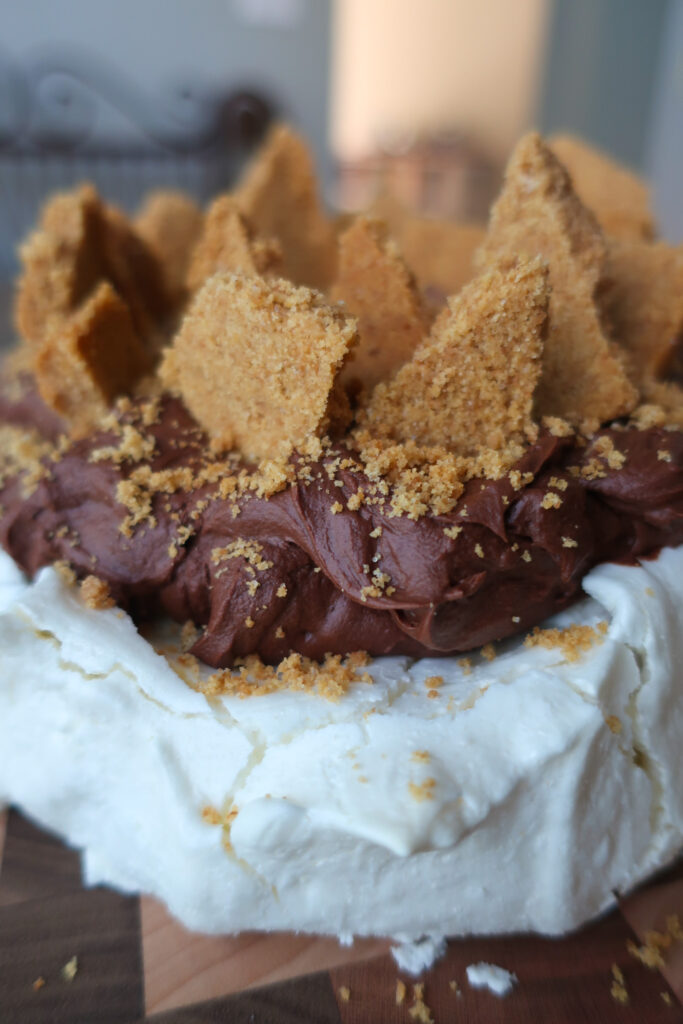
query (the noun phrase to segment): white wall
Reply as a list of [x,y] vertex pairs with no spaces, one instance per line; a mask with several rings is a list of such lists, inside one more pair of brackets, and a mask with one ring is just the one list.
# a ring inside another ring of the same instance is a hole
[[336,0],[334,11],[332,101],[332,144],[336,154],[356,158],[372,150],[385,132],[426,131],[455,128],[467,131],[494,156],[504,157],[521,132],[529,126],[534,115],[548,5],[546,0]]

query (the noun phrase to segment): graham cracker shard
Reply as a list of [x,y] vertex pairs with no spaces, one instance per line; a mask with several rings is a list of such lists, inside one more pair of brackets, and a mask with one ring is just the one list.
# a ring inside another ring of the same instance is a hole
[[264,238],[274,237],[282,246],[284,275],[295,283],[325,290],[333,280],[336,260],[336,241],[332,222],[326,215],[319,201],[312,157],[304,141],[285,125],[277,125],[272,131],[235,193],[235,198],[242,213],[258,235]]
[[501,450],[507,443],[536,435],[532,415],[533,396],[539,378],[549,297],[548,269],[540,258],[506,269],[495,269],[472,281],[458,296],[450,298],[447,307],[437,319],[430,334],[408,363],[400,369],[392,382],[378,385],[372,397],[363,424],[375,436],[433,446],[444,446],[459,455],[470,456],[485,447]]
[[187,406],[219,447],[237,447],[249,459],[277,459],[286,457],[295,447],[304,445],[312,436],[321,436],[332,424],[345,425],[351,412],[337,383],[338,372],[357,339],[355,320],[347,318],[338,308],[327,305],[319,294],[283,280],[273,281],[228,274],[212,276],[198,293],[162,365],[161,377],[167,387],[180,393]]
[[424,336],[426,328],[425,316],[414,280],[402,259],[395,243],[388,238],[385,226],[378,220],[360,217],[340,237],[338,276],[330,294],[331,301],[343,302],[348,311],[358,318],[359,344],[345,368],[344,377],[348,380],[356,379],[370,391],[379,381],[388,378],[409,359]]
[[475,253],[485,237],[486,231],[485,226],[474,223],[459,223],[412,217],[405,221],[397,239],[406,262],[414,273],[422,289],[436,288],[445,295],[455,294],[476,275],[476,270],[473,263]]
[[371,206],[371,215],[385,222],[392,236],[396,241],[407,265],[415,276],[420,289],[429,293],[435,291],[445,298],[456,293],[476,275],[474,257],[486,234],[486,226],[478,223],[448,221],[416,216],[390,195],[382,195]]
[[595,424],[627,414],[637,403],[638,395],[629,380],[618,347],[607,340],[594,299],[605,261],[605,242],[594,216],[585,208],[574,191],[567,172],[538,134],[530,133],[519,142],[509,162],[501,195],[493,206],[487,236],[476,258],[480,265],[509,265],[519,256],[541,256],[548,261],[551,290],[548,333],[544,349],[543,367],[536,400],[539,415],[559,416],[575,424]]
[[172,294],[180,301],[184,297],[187,272],[192,253],[201,235],[204,219],[201,209],[186,193],[174,190],[155,190],[147,196],[134,221],[134,228],[155,254],[161,265],[167,286]]
[[18,283],[15,311],[15,318],[19,334],[30,344],[39,346],[57,321],[65,321],[94,290],[101,281],[109,281],[129,307],[139,336],[146,342],[153,342],[172,306],[158,261],[146,243],[137,235],[122,212],[102,203],[92,185],[83,185],[71,192],[55,196],[44,207],[39,228],[31,234],[20,250],[23,272]]
[[70,424],[75,434],[83,434],[96,425],[116,396],[129,392],[137,380],[151,369],[151,360],[137,333],[129,310],[108,282],[102,282],[88,300],[66,321],[56,323],[45,339],[36,356],[35,373],[38,388],[44,401]]
[[656,235],[655,226],[650,206],[649,190],[646,182],[625,167],[618,164],[601,151],[570,135],[558,134],[549,139],[550,148],[569,173],[575,190],[582,202],[592,211],[605,234],[623,240],[650,240]]
[[627,351],[636,384],[677,369],[673,364],[680,358],[680,347],[683,340],[683,247],[674,247],[663,242],[623,241],[612,240],[609,244],[602,291],[602,302],[606,320],[615,339]]
[[218,272],[228,272],[251,276],[281,276],[283,271],[281,246],[275,239],[257,239],[242,215],[235,200],[228,196],[221,196],[214,201],[208,210],[203,231],[193,254],[187,276],[187,284],[190,291],[195,291],[211,276]]
[[58,194],[44,208],[39,228],[28,237],[18,250],[24,271],[18,282],[14,314],[18,334],[31,345],[40,345],[52,320],[66,318],[94,287],[103,272],[99,226],[101,211],[97,194],[91,186],[84,185],[70,193]]

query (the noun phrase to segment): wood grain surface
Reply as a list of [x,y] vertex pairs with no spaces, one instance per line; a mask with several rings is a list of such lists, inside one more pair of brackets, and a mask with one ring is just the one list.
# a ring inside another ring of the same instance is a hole
[[[228,1021],[237,1024],[288,1024],[311,1021],[321,1024],[412,1024],[418,1012],[412,978],[400,973],[383,940],[367,941],[349,948],[330,940],[302,936],[249,934],[217,939],[188,933],[152,900],[126,897],[102,888],[87,890],[81,885],[78,855],[12,811],[8,816],[0,876],[0,1021],[4,1024],[126,1024],[151,1020],[157,1024],[199,1024]],[[579,1024],[584,1021],[611,1024],[683,1024],[683,943],[671,943],[662,970],[649,969],[629,952],[628,943],[644,943],[648,931],[664,928],[668,915],[683,914],[683,864],[678,865],[626,900],[621,908],[572,936],[556,941],[527,935],[450,941],[446,957],[423,976],[425,1014],[436,1024]],[[483,960],[505,967],[517,974],[518,984],[505,1000],[468,986],[466,965]],[[622,970],[628,1003],[616,1002],[612,994],[613,964]],[[61,970],[76,955],[76,976],[66,981]],[[405,1001],[396,1005],[397,980],[406,985]]]

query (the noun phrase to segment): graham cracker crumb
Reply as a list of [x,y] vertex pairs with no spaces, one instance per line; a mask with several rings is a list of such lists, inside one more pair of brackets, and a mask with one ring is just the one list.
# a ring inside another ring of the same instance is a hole
[[80,584],[80,594],[86,606],[94,610],[103,610],[111,608],[115,606],[115,602],[112,597],[107,583],[103,580],[93,575],[87,575]]
[[277,597],[282,598],[286,597],[288,592],[287,586],[283,582],[278,588],[276,594]]
[[608,727],[613,734],[618,735],[621,733],[623,728],[621,720],[615,715],[606,716],[605,721]]
[[559,134],[549,138],[549,146],[570,174],[574,188],[584,205],[592,211],[606,235],[621,239],[652,239],[655,234],[655,226],[650,208],[649,189],[644,181],[626,168],[610,159],[605,153],[571,135]]
[[184,296],[186,279],[189,261],[202,232],[204,216],[197,204],[184,192],[173,190],[155,190],[148,194],[134,221],[134,228],[156,256],[162,269],[168,290],[179,302]]
[[549,328],[544,348],[543,370],[536,398],[538,413],[580,424],[585,420],[606,421],[628,413],[637,404],[638,396],[627,375],[619,353],[604,334],[594,298],[605,260],[605,243],[597,222],[577,197],[567,172],[538,134],[532,133],[520,140],[509,161],[502,193],[492,208],[488,235],[477,257],[481,265],[496,263],[506,265],[521,255],[544,257],[548,261],[551,292],[549,307]]
[[432,676],[428,677],[424,680],[424,684],[427,689],[440,687],[444,685],[444,680],[443,676],[437,675]]
[[583,654],[597,644],[601,644],[608,627],[607,622],[600,622],[596,628],[586,625],[573,624],[564,629],[553,628],[543,629],[537,627],[525,638],[524,645],[528,647],[559,648],[562,652],[566,661],[571,662],[577,661]]
[[610,993],[613,999],[620,1004],[625,1005],[629,1003],[629,996],[624,983],[624,976],[617,964],[612,964],[612,981]]
[[32,984],[32,988],[34,991],[38,991],[46,985],[45,979],[41,976],[37,977]]
[[672,998],[670,993],[666,991],[662,991],[660,994],[662,1000],[668,1007],[672,1007],[673,1003]]
[[234,196],[241,212],[261,237],[277,239],[282,248],[284,275],[296,284],[325,289],[333,279],[336,265],[336,242],[334,229],[319,203],[312,158],[306,144],[288,126],[276,125],[246,173]]
[[405,983],[401,979],[397,979],[396,986],[396,992],[395,999],[396,1005],[400,1005],[404,1003],[407,991]]
[[508,443],[536,435],[531,413],[533,396],[539,374],[548,299],[547,271],[541,259],[502,271],[493,270],[474,281],[452,300],[437,319],[428,337],[390,383],[378,384],[361,423],[376,436],[426,445],[442,446],[464,456],[474,456],[483,448],[504,449]]
[[413,1003],[408,1011],[410,1018],[423,1024],[434,1024],[430,1009],[424,1001],[424,987],[423,983],[416,983],[413,987]]
[[659,449],[657,452],[657,458],[659,461],[672,462],[672,457],[670,451]]
[[340,655],[327,655],[321,664],[295,653],[290,654],[276,666],[265,665],[257,655],[250,655],[235,662],[235,670],[219,670],[198,686],[201,691],[209,695],[225,695],[242,697],[259,696],[286,690],[308,692],[336,703],[355,683],[372,683],[372,677],[362,670],[371,662],[366,652],[355,652],[344,658]]
[[180,636],[181,650],[184,652],[188,652],[197,640],[201,632],[192,620],[187,620],[182,627]]
[[229,196],[220,196],[209,206],[201,236],[194,250],[187,275],[187,287],[194,292],[212,275],[219,272],[230,272],[250,277],[271,275],[282,276],[282,251],[279,243],[272,239],[258,239],[241,213],[235,199]]
[[359,342],[343,372],[343,380],[356,381],[369,391],[381,380],[386,380],[404,363],[410,359],[426,331],[426,319],[414,280],[381,222],[361,217],[340,237],[338,274],[330,293],[331,301],[343,303],[347,310],[358,319]]
[[128,461],[135,463],[150,460],[155,452],[155,441],[153,437],[144,435],[133,424],[123,424],[121,428],[120,440],[118,444],[94,449],[89,456],[89,461],[95,463],[103,461],[109,461],[119,465]]
[[60,973],[64,981],[71,983],[73,981],[78,971],[78,960],[77,956],[73,956],[62,968]]
[[351,992],[349,986],[341,986],[338,991],[339,996],[342,1002],[348,1003],[351,996]]
[[26,498],[33,494],[42,480],[49,474],[47,459],[57,460],[60,454],[59,444],[55,445],[45,439],[35,431],[9,425],[0,425],[0,486],[9,477],[19,475],[22,496]]
[[548,491],[544,496],[541,502],[541,507],[545,510],[556,509],[562,506],[562,498],[554,492]]
[[434,799],[434,790],[436,787],[436,780],[432,777],[428,777],[422,783],[409,782],[408,789],[411,796],[415,801],[419,802],[430,801]]
[[330,507],[330,512],[334,515],[341,513],[344,509],[344,507],[339,501],[335,501]]
[[258,541],[248,538],[238,537],[225,546],[213,548],[211,554],[212,564],[217,565],[224,561],[241,557],[251,569],[253,575],[254,570],[262,572],[272,568],[274,563],[262,557],[263,547]]
[[565,548],[574,548],[578,547],[578,542],[570,537],[562,536],[562,546]]
[[166,386],[179,392],[192,413],[222,448],[238,447],[248,459],[281,460],[312,436],[321,437],[329,427],[344,423],[350,414],[348,403],[335,386],[337,374],[357,339],[355,324],[308,289],[296,288],[285,280],[270,284],[261,279],[219,274],[209,279],[197,295],[159,371]]
[[138,335],[128,308],[108,282],[102,282],[80,309],[67,319],[56,322],[46,330],[45,338],[36,356],[35,365],[36,382],[43,400],[71,425],[76,434],[84,434],[97,425],[115,397],[131,391],[136,381],[151,369],[151,360]]
[[67,561],[59,560],[54,562],[52,567],[58,574],[64,584],[68,587],[75,585],[77,581],[77,577],[71,565]]
[[632,940],[628,940],[627,945],[628,952],[648,968],[660,970],[666,966],[666,962],[662,952],[670,949],[674,943],[679,944],[683,942],[683,931],[677,914],[673,914],[666,917],[665,931],[652,930],[646,933],[644,943],[638,947]]

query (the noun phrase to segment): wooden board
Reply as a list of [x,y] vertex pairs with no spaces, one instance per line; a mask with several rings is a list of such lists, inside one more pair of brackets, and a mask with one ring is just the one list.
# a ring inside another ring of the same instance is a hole
[[[216,1021],[274,1024],[314,1021],[318,1024],[378,1024],[383,1021],[412,1024],[413,980],[399,972],[383,941],[367,941],[347,949],[330,940],[291,935],[248,935],[217,939],[194,935],[179,926],[153,900],[122,896],[104,889],[85,890],[81,885],[78,855],[13,812],[8,816],[0,874],[0,1020],[5,1024],[130,1024],[147,1020],[162,1024],[201,1024]],[[648,929],[662,928],[668,915],[683,914],[683,863],[626,900],[621,908],[577,934],[559,941],[526,936],[452,940],[446,957],[423,977],[425,1001],[435,1024],[454,1021],[482,1024],[578,1024],[584,1022],[650,1024],[683,1021],[683,944],[670,948],[663,971],[647,969],[627,951],[628,940],[642,941]],[[519,977],[515,990],[505,1000],[467,986],[466,965],[482,960],[506,967]],[[620,1005],[610,993],[614,963],[622,969],[630,1002]],[[70,983],[61,976],[61,969],[75,955],[79,969]],[[406,999],[396,1005],[397,979],[406,982]],[[33,989],[39,977],[45,984]],[[450,985],[456,981],[460,995]]]

